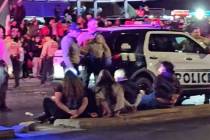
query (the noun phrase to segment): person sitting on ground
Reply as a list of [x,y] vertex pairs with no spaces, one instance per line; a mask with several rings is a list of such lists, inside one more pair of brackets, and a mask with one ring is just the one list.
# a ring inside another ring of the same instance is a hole
[[154,91],[151,93],[147,95],[144,95],[144,92],[142,92],[143,96],[139,105],[138,106],[138,110],[146,109],[165,108],[173,107],[177,101],[181,94],[181,89],[179,80],[176,78],[174,70],[174,66],[171,62],[165,61],[164,61],[160,63],[160,67],[158,69],[158,73],[159,73],[154,83]]
[[96,84],[94,90],[96,94],[96,102],[99,109],[100,115],[103,117],[119,116],[121,112],[126,106],[130,106],[131,107],[130,103],[124,98],[124,92],[122,86],[114,81],[114,79],[108,70],[103,70],[105,69],[101,70],[98,77],[96,81]]
[[123,87],[125,98],[133,107],[132,109],[135,109],[132,111],[136,111],[135,110],[141,101],[143,95],[140,93],[144,92],[140,90],[144,90],[138,86],[135,82],[127,78],[126,74],[124,70],[125,69],[119,69],[115,71],[114,76],[115,81],[117,82]]
[[88,98],[86,97],[83,85],[81,81],[74,73],[69,70],[65,74],[64,80],[62,85],[58,85],[55,89],[55,91],[54,95],[50,98],[45,98],[43,102],[44,112],[44,114],[37,118],[36,119],[42,122],[49,120],[49,121],[53,121],[56,119],[65,119],[72,118],[70,119],[81,117],[85,117],[87,116],[86,109],[88,105]]

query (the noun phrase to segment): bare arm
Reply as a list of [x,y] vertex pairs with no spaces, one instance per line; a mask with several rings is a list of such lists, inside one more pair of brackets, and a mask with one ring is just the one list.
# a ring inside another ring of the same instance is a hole
[[77,111],[78,116],[79,115],[83,113],[87,107],[88,103],[88,98],[86,97],[84,97],[82,101],[82,103],[78,110]]
[[78,110],[77,109],[76,113],[71,116],[72,120],[74,118],[76,118],[84,112],[87,107],[88,103],[88,98],[86,97],[84,97],[82,101],[82,103]]
[[72,112],[66,105],[62,103],[61,99],[63,95],[62,94],[61,92],[55,92],[55,96],[54,94],[53,98],[54,96],[53,100],[55,103],[59,108],[67,113],[69,113],[71,116]]

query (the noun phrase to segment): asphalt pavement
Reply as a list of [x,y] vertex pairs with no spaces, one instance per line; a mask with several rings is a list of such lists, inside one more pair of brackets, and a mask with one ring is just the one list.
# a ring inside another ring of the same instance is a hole
[[14,80],[9,80],[9,88],[7,92],[7,103],[8,107],[13,111],[9,112],[0,112],[0,125],[6,126],[10,126],[18,124],[21,122],[25,121],[29,121],[33,119],[34,117],[35,116],[41,113],[42,113],[42,102],[44,98],[44,97],[52,95],[53,91],[53,87],[49,82],[45,85],[40,85],[40,80],[38,79],[32,78],[28,78],[26,79],[21,79],[20,82],[20,87],[16,88],[13,88],[14,84]]
[[166,123],[159,123],[155,124],[143,125],[128,127],[113,128],[99,129],[94,129],[82,131],[75,131],[63,133],[48,135],[35,136],[33,137],[28,136],[24,136],[14,139],[17,140],[21,139],[28,140],[49,140],[47,139],[54,140],[209,140],[210,136],[210,118],[205,118],[201,119],[197,119],[180,121],[176,122]]

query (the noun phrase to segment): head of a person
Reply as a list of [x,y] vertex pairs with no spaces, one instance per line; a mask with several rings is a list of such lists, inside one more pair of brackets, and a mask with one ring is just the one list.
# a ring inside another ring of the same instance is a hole
[[192,32],[192,35],[197,36],[201,36],[201,32],[200,28],[196,27],[198,28],[194,28]]
[[123,81],[127,79],[124,69],[119,69],[115,71],[114,76],[115,81],[118,82]]
[[102,70],[101,70],[96,81],[96,85],[105,85],[110,84],[110,85],[114,83],[115,82],[113,77],[109,71],[104,69]]
[[0,39],[3,39],[5,36],[5,29],[1,24],[0,26]]
[[35,37],[34,41],[37,42],[37,43],[41,41],[41,37],[38,35],[36,36]]
[[167,61],[162,61],[160,64],[159,68],[158,69],[158,73],[160,74],[167,73],[173,75],[175,73],[174,70],[174,66],[171,62]]
[[69,34],[74,37],[76,38],[80,35],[81,31],[76,23],[72,22],[74,23],[71,23],[70,27],[69,25]]
[[64,78],[63,85],[64,89],[64,93],[65,97],[73,99],[78,99],[82,97],[83,97],[84,93],[84,87],[82,81],[70,70],[66,72]]
[[88,21],[92,19],[94,17],[90,14],[87,14],[86,17],[87,22]]
[[106,42],[103,35],[99,34],[98,34],[95,39],[96,39],[96,42],[99,43],[103,44],[106,43]]
[[47,35],[49,36],[45,36],[44,38],[44,41],[47,42],[51,40],[52,40],[51,36]]
[[16,27],[17,26],[17,22],[14,20],[15,21],[11,21],[11,26]]
[[88,32],[92,33],[96,32],[98,25],[98,21],[95,19],[90,19],[88,22],[87,27],[88,25]]
[[12,28],[11,29],[11,37],[14,39],[16,39],[20,37],[20,32],[19,28],[15,27],[14,27]]

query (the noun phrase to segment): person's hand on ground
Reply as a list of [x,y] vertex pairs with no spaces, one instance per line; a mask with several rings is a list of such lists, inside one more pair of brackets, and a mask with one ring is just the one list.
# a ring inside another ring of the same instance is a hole
[[79,117],[79,114],[75,113],[77,114],[72,115],[70,118],[70,119],[74,119]]
[[89,114],[90,116],[90,117],[94,118],[98,117],[98,114],[95,112]]

